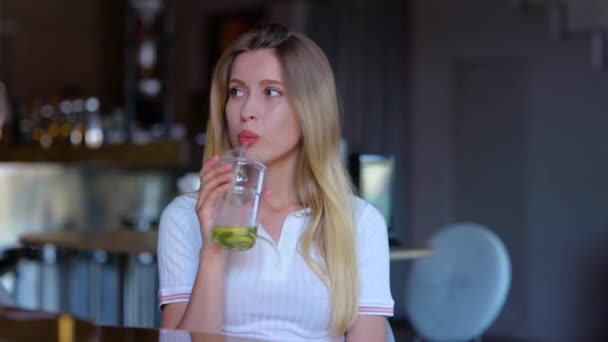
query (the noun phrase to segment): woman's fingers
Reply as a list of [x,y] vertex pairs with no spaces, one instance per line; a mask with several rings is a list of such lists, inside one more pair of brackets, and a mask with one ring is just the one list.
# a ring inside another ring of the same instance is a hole
[[232,175],[232,167],[229,163],[224,165],[217,165],[207,170],[203,173],[202,171],[200,175],[201,186],[205,187],[204,186],[212,182],[219,177],[226,175]]
[[215,208],[215,204],[220,197],[227,192],[230,188],[230,183],[223,183],[210,191],[206,197],[202,206],[202,210],[207,212],[210,216]]
[[201,186],[196,206],[197,213],[205,229],[209,229],[210,220],[212,219],[213,213],[217,199],[229,189],[230,182],[233,176],[232,171],[232,166],[229,164],[220,164],[217,156],[213,156],[208,162],[203,165],[199,174],[201,182]]
[[221,170],[216,172],[212,175],[205,175],[201,180],[201,187],[199,190],[199,200],[204,202],[209,193],[210,192],[219,186],[228,183],[232,180],[232,172],[225,170]]
[[232,174],[230,165],[221,165],[207,171],[205,174],[201,175],[201,187],[199,191],[199,201],[204,201],[208,194],[212,190],[218,186],[231,181],[233,175]]
[[215,202],[208,200],[212,193],[217,192],[220,187],[225,186],[229,186],[231,180],[233,176],[231,172],[226,174],[219,175],[214,178],[210,179],[203,185],[199,191],[198,205],[202,206],[208,203],[213,203]]
[[220,197],[231,188],[229,183],[225,183],[210,191],[205,197],[204,199],[200,200],[200,204],[197,205],[197,212],[200,220],[204,227],[206,231],[210,230],[213,218],[215,208],[215,204]]
[[216,156],[211,157],[206,163],[204,162],[200,172],[199,174],[201,174],[214,165],[218,163],[219,159],[219,156],[215,155]]

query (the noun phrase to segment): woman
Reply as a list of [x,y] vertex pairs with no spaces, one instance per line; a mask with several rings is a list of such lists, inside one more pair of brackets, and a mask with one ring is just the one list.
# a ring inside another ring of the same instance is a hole
[[[386,325],[384,316],[392,316],[393,304],[389,284],[389,258],[386,225],[381,215],[373,206],[354,196],[339,154],[340,125],[333,73],[326,57],[317,45],[301,34],[290,32],[282,26],[273,24],[260,27],[243,35],[223,53],[215,69],[212,81],[210,113],[203,166],[200,172],[201,188],[195,197],[183,196],[177,198],[165,209],[161,218],[159,241],[160,300],[162,308],[162,327],[212,332],[278,341],[384,341]],[[232,175],[230,167],[218,164],[218,154],[245,144],[268,167],[271,175],[267,186],[273,194],[266,194],[260,209],[259,237],[253,248],[243,252],[229,252],[212,243],[211,228],[216,200],[227,191]]]

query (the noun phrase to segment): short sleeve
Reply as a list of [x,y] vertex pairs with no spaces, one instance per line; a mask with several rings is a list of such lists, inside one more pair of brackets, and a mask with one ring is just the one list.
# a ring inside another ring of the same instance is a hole
[[202,243],[199,225],[195,210],[196,199],[188,195],[184,195],[173,200],[162,212],[159,225],[158,248],[159,292],[159,302],[161,306],[165,304],[189,301],[198,267],[199,253]]
[[360,282],[360,290],[359,315],[370,315],[393,316],[394,304],[390,288],[390,262],[387,227],[384,219],[380,212],[369,203],[359,200],[356,206],[357,218],[356,222],[357,228],[357,241],[359,262]]

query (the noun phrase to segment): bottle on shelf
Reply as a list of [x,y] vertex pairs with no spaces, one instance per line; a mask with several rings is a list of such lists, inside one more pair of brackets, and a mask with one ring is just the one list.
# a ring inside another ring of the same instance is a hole
[[125,110],[128,122],[128,138],[136,143],[143,143],[152,140],[168,138],[172,121],[173,102],[172,77],[171,69],[172,63],[174,7],[173,0],[131,0],[126,19],[127,53],[125,68],[125,95],[126,103]]
[[98,98],[94,97],[89,97],[84,103],[84,111],[86,115],[86,129],[84,139],[85,137],[85,145],[89,148],[98,148],[102,146],[104,138],[103,127],[100,115],[100,102]]

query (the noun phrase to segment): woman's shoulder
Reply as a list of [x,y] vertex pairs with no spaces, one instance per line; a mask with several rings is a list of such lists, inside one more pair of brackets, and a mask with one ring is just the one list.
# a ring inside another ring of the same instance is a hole
[[173,199],[164,209],[161,215],[159,226],[158,248],[159,254],[168,253],[175,253],[175,249],[182,250],[186,249],[193,251],[200,249],[202,242],[198,220],[195,209],[197,198],[197,193],[181,195]]
[[378,209],[372,204],[358,197],[353,196],[353,207],[355,215],[355,231],[357,250],[361,253],[360,257],[369,253],[376,255],[384,251],[388,251],[388,229],[384,217]]
[[367,231],[374,230],[381,230],[386,231],[387,227],[385,220],[383,216],[379,210],[373,205],[365,200],[357,196],[353,195],[352,198],[352,203],[356,226],[359,233],[363,230]]
[[197,199],[197,193],[186,193],[175,198],[165,207],[162,213],[161,218],[161,227],[164,222],[177,222],[190,223],[190,221],[196,222],[197,218],[195,210]]
[[166,209],[185,209],[190,210],[195,208],[198,197],[198,192],[189,192],[176,197],[167,205]]

